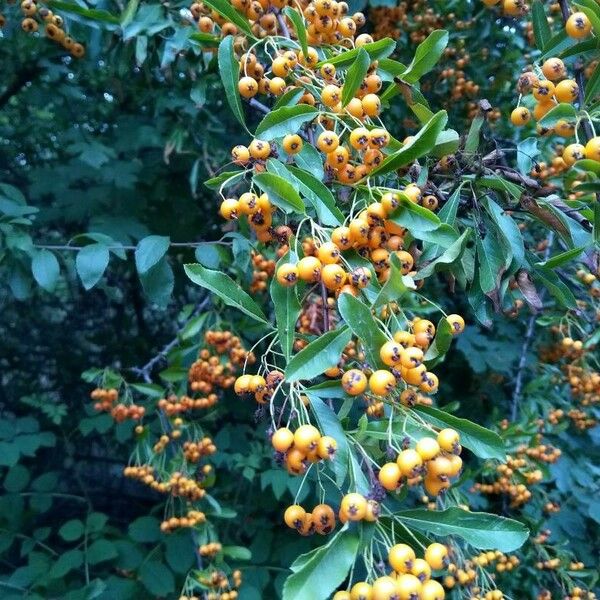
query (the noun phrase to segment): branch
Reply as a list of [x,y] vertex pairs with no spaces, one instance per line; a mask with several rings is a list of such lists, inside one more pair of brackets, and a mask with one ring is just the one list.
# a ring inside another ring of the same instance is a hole
[[[520,401],[522,394],[523,381],[529,348],[534,337],[535,329],[536,313],[530,315],[524,340],[521,350],[517,371],[511,405],[511,421],[514,422],[518,415]],[[544,254],[544,260],[548,259],[554,239],[554,233],[552,230],[547,237],[547,245]],[[540,303],[542,303],[546,292],[546,287],[540,292]]]

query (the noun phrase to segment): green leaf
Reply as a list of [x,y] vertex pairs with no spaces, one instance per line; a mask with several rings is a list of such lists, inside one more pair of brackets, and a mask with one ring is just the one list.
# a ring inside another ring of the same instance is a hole
[[398,193],[400,200],[399,206],[390,214],[388,218],[397,224],[408,229],[412,236],[418,238],[418,232],[429,232],[438,228],[442,224],[437,215],[428,209],[412,201],[404,193]]
[[138,272],[141,276],[146,273],[161,260],[168,250],[170,243],[170,238],[166,236],[151,235],[144,238],[138,243],[135,252],[135,261]]
[[417,47],[414,58],[408,67],[406,72],[401,76],[402,80],[408,83],[415,83],[435,66],[441,57],[448,43],[449,35],[447,31],[443,30],[435,30]]
[[[577,305],[575,297],[570,289],[566,284],[562,282],[558,275],[551,269],[534,266],[532,273],[534,281],[545,286],[553,297],[564,307],[570,309],[575,309]],[[536,259],[533,263],[535,266]]]
[[[294,340],[295,328],[301,309],[301,305],[298,299],[297,286],[286,287],[279,284],[276,277],[273,277],[270,287],[270,294],[273,302],[279,340],[286,361],[289,361],[292,353]],[[296,262],[298,258],[296,254],[290,251],[278,261],[277,268],[284,263],[289,262]]]
[[585,88],[585,92],[584,101],[586,105],[590,102],[597,96],[600,91],[600,63],[598,63],[595,68],[593,73],[586,83]]
[[129,537],[136,542],[145,543],[150,543],[158,541],[161,537],[160,526],[159,520],[151,516],[142,516],[130,523],[128,530]]
[[552,36],[552,33],[547,18],[544,7],[541,0],[534,0],[532,4],[532,18],[534,35],[536,47],[540,50],[543,50],[550,40]]
[[595,173],[596,175],[600,175],[600,162],[594,160],[588,159],[583,159],[576,162],[573,166],[574,168]]
[[317,69],[327,62],[333,64],[337,67],[343,67],[352,64],[358,55],[361,48],[367,52],[370,58],[371,62],[387,57],[392,54],[396,47],[396,42],[388,37],[375,42],[367,44],[358,48],[342,52],[336,56],[330,56],[316,64]]
[[241,170],[236,171],[227,171],[220,174],[204,182],[204,185],[210,189],[220,189],[221,187],[225,188],[232,185],[245,175],[245,171]]
[[235,560],[251,560],[252,556],[251,552],[248,548],[241,546],[224,546],[222,549],[223,554]]
[[286,6],[283,10],[284,15],[289,18],[293,25],[304,56],[308,55],[307,31],[303,20],[298,11]]
[[496,232],[504,246],[507,254],[512,257],[512,261],[511,271],[515,271],[524,264],[525,256],[525,251],[522,233],[513,219],[495,202],[491,198],[487,197],[481,200],[483,205],[497,227]]
[[105,245],[96,243],[88,245],[81,248],[77,254],[76,259],[76,269],[78,274],[85,289],[88,290],[95,286],[101,278],[109,263],[109,250]]
[[263,323],[268,323],[267,319],[260,308],[250,296],[234,281],[226,274],[219,271],[215,271],[207,269],[199,264],[184,264],[184,271],[191,281],[215,294],[221,298],[225,304],[236,308],[256,320]]
[[472,154],[476,152],[479,146],[480,136],[480,132],[485,119],[482,114],[478,113],[471,123],[465,144],[465,153]]
[[554,127],[559,120],[575,121],[577,117],[577,112],[572,104],[564,103],[560,103],[554,107],[540,119],[539,124],[544,127]]
[[453,337],[453,331],[451,326],[446,317],[442,317],[438,323],[434,340],[427,351],[424,358],[428,363],[428,369],[432,368],[447,352],[450,348]]
[[447,200],[443,207],[438,211],[438,217],[441,222],[451,225],[455,222],[460,202],[460,195],[464,182],[462,182]]
[[448,268],[459,260],[463,253],[473,230],[468,227],[463,233],[452,245],[445,250],[443,254],[419,270],[416,276],[417,279],[423,279],[429,277],[435,272],[443,270],[448,270]]
[[478,187],[491,189],[503,192],[507,194],[516,200],[519,201],[524,190],[521,186],[508,181],[502,177],[496,175],[492,176],[481,177],[476,180],[476,184]]
[[491,514],[466,511],[456,507],[440,511],[430,511],[426,509],[418,509],[402,511],[395,514],[407,525],[432,534],[442,536],[455,535],[460,537],[473,547],[480,549],[497,549],[503,552],[511,552],[522,546],[529,536],[529,532],[523,524],[517,521]]
[[337,416],[333,410],[322,400],[320,396],[308,390],[305,390],[318,424],[318,428],[321,433],[333,437],[337,443],[337,450],[334,458],[331,462],[331,466],[335,473],[337,486],[342,486],[347,476],[350,457],[349,456],[350,451],[345,433]]
[[[460,143],[460,138],[458,132],[453,129],[447,129],[440,132],[436,139],[432,154],[437,157],[442,157],[454,153],[458,150]],[[423,123],[426,123],[432,115],[430,110],[426,118],[419,120]],[[414,109],[414,105],[410,107]]]
[[72,549],[62,554],[49,570],[49,577],[52,579],[57,579],[62,578],[74,569],[78,569],[83,563],[83,551],[76,549]]
[[172,572],[161,562],[157,560],[150,560],[143,563],[139,571],[139,576],[145,588],[154,596],[167,597],[173,593],[175,589],[175,581]]
[[550,268],[548,269],[553,269],[568,263],[578,256],[583,252],[584,248],[574,248],[561,253],[555,255],[544,261],[537,262],[535,266]]
[[539,139],[535,137],[529,137],[517,144],[517,165],[522,175],[529,175],[533,166],[533,162],[539,153],[539,150],[537,144]]
[[[239,64],[234,53],[234,37],[230,35],[224,38],[219,45],[218,52],[218,62],[219,72],[224,88],[227,101],[234,115],[243,127],[247,130],[245,122],[243,109],[238,87],[238,80]],[[238,14],[232,6],[223,0],[218,0],[228,6],[230,10],[240,17],[247,25],[247,21]]]
[[347,71],[342,91],[342,107],[346,106],[355,95],[367,73],[371,62],[369,55],[364,48],[359,48],[359,51],[354,61],[350,66]]
[[34,254],[31,266],[33,276],[37,283],[44,289],[49,292],[53,291],[57,283],[60,272],[59,264],[55,255],[49,250],[42,249]]
[[276,110],[284,106],[291,106],[296,105],[304,93],[304,89],[294,87],[285,92],[280,96],[278,98],[274,105],[273,104],[272,110]]
[[253,183],[266,193],[270,201],[287,213],[295,212],[301,214],[305,214],[305,206],[298,193],[288,181],[282,177],[273,173],[257,173],[253,179]]
[[82,521],[77,519],[73,519],[64,523],[60,528],[58,532],[61,538],[68,542],[72,542],[77,540],[83,536],[85,531],[84,525]]
[[335,199],[332,193],[328,187],[310,173],[302,169],[289,165],[285,165],[296,180],[298,184],[300,193],[310,202],[315,209],[319,220],[322,225],[335,227],[341,225],[344,221],[344,215],[336,205]]
[[377,308],[385,304],[399,300],[408,293],[411,289],[415,289],[415,285],[412,278],[402,275],[400,262],[397,254],[392,254],[390,262],[390,273],[388,278],[380,290],[373,304],[373,308]]
[[[224,17],[226,21],[234,23],[237,27],[251,38],[254,39],[254,36],[247,19],[234,9],[231,3],[226,0],[203,0],[203,4],[211,8]],[[227,36],[221,43],[223,44],[228,37],[232,38],[234,36]],[[237,68],[235,72],[237,73]]]
[[370,174],[371,177],[388,173],[396,170],[427,154],[434,148],[436,140],[446,124],[447,120],[447,115],[446,111],[439,111],[430,120],[414,137],[410,142],[402,146],[402,148],[391,154],[375,169]]
[[498,290],[501,277],[505,270],[504,259],[501,253],[501,249],[496,236],[492,231],[488,231],[485,238],[476,237],[476,246],[479,270],[479,283],[484,294],[488,294]]
[[118,554],[116,547],[113,543],[105,539],[96,539],[89,547],[87,551],[87,559],[91,566],[105,561],[114,559]]
[[105,10],[93,9],[89,9],[81,6],[75,3],[68,2],[61,0],[48,0],[47,5],[53,9],[63,12],[78,15],[87,19],[104,23],[115,24],[119,25],[119,18]]
[[132,22],[134,18],[138,8],[139,4],[139,0],[129,0],[126,6],[121,14],[120,21],[121,28],[124,28]]
[[285,370],[285,377],[286,381],[291,382],[303,379],[311,379],[324,373],[324,371],[338,364],[343,350],[350,340],[352,336],[352,332],[346,327],[342,327],[325,333],[309,344],[297,354],[291,358]]
[[295,133],[305,123],[314,119],[318,110],[312,106],[303,104],[294,106],[285,106],[269,112],[263,119],[257,127],[255,136],[260,139],[266,141],[270,141],[276,138],[284,137],[285,135]]
[[349,294],[344,293],[339,296],[337,304],[340,315],[355,335],[359,338],[365,350],[367,361],[373,369],[386,368],[381,360],[379,353],[381,347],[388,340],[377,324],[372,314],[371,309],[360,300]]
[[173,271],[165,256],[147,272],[140,276],[140,280],[145,293],[151,301],[159,306],[163,307],[167,305],[170,299],[174,286],[174,276]]
[[359,546],[360,539],[355,530],[350,530],[346,525],[332,536],[327,543],[297,558],[290,568],[293,572],[285,582],[283,590],[282,600],[326,600],[344,580],[356,559]]
[[461,440],[460,441],[462,445],[470,450],[480,458],[492,458],[504,461],[506,458],[506,453],[503,442],[499,435],[494,432],[468,420],[454,416],[437,408],[421,405],[417,405],[412,409],[424,415],[428,423],[436,427],[443,428],[449,427],[454,429],[460,433]]
[[165,394],[165,390],[162,386],[155,384],[139,383],[141,384],[129,384],[131,388],[146,396],[157,399],[163,398]]
[[13,493],[20,492],[26,488],[30,479],[30,474],[28,469],[24,465],[17,464],[8,471],[4,480],[4,487],[8,493]]

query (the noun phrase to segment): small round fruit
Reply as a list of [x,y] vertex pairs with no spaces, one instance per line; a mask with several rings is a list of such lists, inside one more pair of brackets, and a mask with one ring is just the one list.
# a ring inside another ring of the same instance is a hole
[[445,568],[448,563],[448,548],[442,544],[434,542],[426,548],[424,558],[433,570],[439,570]]
[[572,166],[576,162],[585,158],[586,156],[586,152],[585,147],[581,144],[575,143],[569,145],[565,148],[563,152],[562,157],[564,161],[567,166]]
[[324,460],[331,460],[334,458],[337,448],[337,443],[335,439],[330,436],[322,436],[318,441],[317,448],[317,452],[319,457]]
[[340,507],[340,511],[349,521],[360,521],[365,517],[367,506],[367,500],[361,494],[355,493],[348,493],[343,498]]
[[440,452],[440,447],[438,443],[435,438],[429,437],[423,437],[416,443],[415,449],[424,461],[428,461],[434,459]]
[[350,592],[346,591],[339,591],[334,594],[334,595],[332,600],[351,600],[351,597]]
[[451,314],[446,317],[447,322],[450,324],[452,330],[452,334],[455,335],[459,334],[463,332],[465,328],[465,322],[462,316],[455,314]]
[[403,475],[408,478],[414,477],[420,470],[423,464],[423,460],[420,454],[414,449],[409,448],[401,451],[397,458],[397,463],[400,468]]
[[367,377],[363,372],[357,369],[351,369],[343,374],[341,381],[343,389],[350,395],[354,396],[362,394],[365,390],[367,386]]
[[554,95],[555,88],[554,84],[550,81],[542,80],[537,83],[533,88],[533,94],[534,98],[540,102],[542,102],[551,100]]
[[411,574],[415,576],[423,583],[431,578],[431,568],[429,564],[425,560],[420,558],[416,558],[413,563]]
[[283,263],[277,270],[276,277],[279,284],[286,287],[290,287],[296,284],[298,277],[298,269],[296,265],[289,263]]
[[294,447],[300,451],[306,453],[317,448],[318,443],[321,435],[318,429],[312,425],[306,424],[299,427],[294,433]]
[[346,273],[342,267],[338,264],[325,264],[322,269],[321,275],[321,279],[324,285],[330,290],[336,290],[340,288],[344,285],[346,278]]
[[556,57],[547,59],[542,66],[542,71],[544,75],[548,80],[553,81],[557,81],[563,78],[566,72],[565,66],[563,61]]
[[318,136],[316,145],[319,150],[326,154],[332,152],[338,148],[339,144],[339,137],[334,132],[330,131],[324,131]]
[[292,445],[294,441],[294,435],[292,431],[287,428],[280,428],[274,432],[271,441],[273,448],[278,452],[287,452]]
[[284,520],[287,526],[294,529],[300,529],[304,523],[306,515],[306,511],[299,505],[290,505],[286,510],[284,514]]
[[576,39],[580,39],[588,36],[591,31],[592,26],[590,21],[586,14],[582,12],[576,12],[568,17],[565,27],[568,36]]
[[332,242],[341,250],[346,250],[352,247],[351,232],[349,228],[341,226],[336,228],[332,231],[331,238]]
[[369,379],[369,386],[371,391],[378,396],[384,396],[390,393],[396,385],[396,380],[394,376],[390,371],[384,370],[378,370],[373,372]]
[[529,110],[525,107],[516,107],[511,113],[510,117],[512,124],[518,127],[523,126],[528,123],[531,119],[531,114]]
[[257,139],[253,139],[249,146],[250,155],[255,159],[260,160],[264,160],[268,158],[270,154],[271,149],[269,143],[265,141]]
[[420,348],[414,347],[409,347],[404,349],[401,355],[401,362],[402,366],[408,369],[412,369],[417,367],[421,365],[423,361],[424,357],[424,353]]
[[379,115],[381,108],[381,103],[379,97],[375,94],[366,94],[362,99],[362,104],[363,110],[366,115],[370,117],[375,117]]
[[397,463],[392,462],[388,463],[385,463],[381,468],[378,475],[378,479],[380,483],[386,490],[391,491],[398,489],[402,475],[401,471]]
[[248,163],[250,159],[250,155],[249,151],[247,147],[243,145],[237,145],[232,149],[231,154],[234,163],[242,166]]
[[328,534],[332,532],[335,527],[336,520],[334,511],[328,504],[321,504],[314,507],[312,513],[315,530],[320,534]]
[[409,573],[413,566],[416,556],[414,550],[406,544],[402,543],[392,546],[389,550],[388,557],[388,561],[391,567],[398,573]]
[[372,587],[372,600],[397,600],[397,589],[396,580],[389,576],[382,576],[374,581]]
[[445,600],[445,591],[442,585],[438,581],[434,580],[428,580],[423,583],[420,594],[420,600]]
[[574,80],[570,79],[565,79],[556,84],[555,89],[555,96],[558,101],[564,103],[572,103],[578,98],[578,94],[579,88],[577,84]]
[[384,364],[388,366],[397,366],[400,362],[402,353],[404,350],[401,345],[397,343],[392,341],[387,341],[380,349],[380,357]]
[[371,585],[366,582],[357,582],[351,589],[350,596],[351,600],[372,600],[372,589]]
[[238,89],[241,96],[245,98],[251,98],[255,96],[258,92],[258,84],[254,78],[247,76],[245,76],[239,79],[238,85]]
[[297,134],[291,134],[287,135],[283,138],[282,145],[285,152],[292,155],[296,154],[302,150],[303,145],[303,141],[301,137]]
[[308,256],[301,259],[300,260],[297,265],[299,278],[305,282],[314,283],[320,281],[322,265],[318,258],[312,256]]
[[239,201],[236,199],[230,198],[224,200],[221,204],[219,210],[220,215],[227,220],[237,219],[239,212]]
[[340,251],[338,247],[335,243],[331,242],[325,242],[319,246],[317,252],[317,256],[323,265],[339,263],[340,259]]
[[445,451],[450,453],[454,453],[460,446],[460,437],[459,433],[455,430],[450,428],[445,428],[440,431],[437,436],[437,441],[441,449]]
[[592,160],[600,162],[600,136],[596,136],[588,141],[586,145],[584,150],[586,158]]
[[422,587],[422,585],[419,579],[410,573],[406,573],[399,576],[396,581],[397,595],[398,600],[420,600],[421,596],[420,594]]

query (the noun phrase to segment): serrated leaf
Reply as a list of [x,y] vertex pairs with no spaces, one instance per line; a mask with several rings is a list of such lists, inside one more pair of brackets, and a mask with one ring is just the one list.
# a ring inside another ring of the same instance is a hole
[[236,308],[254,319],[266,324],[268,321],[261,309],[249,295],[230,277],[224,273],[207,269],[199,264],[184,264],[184,271],[191,281],[215,294],[221,298],[225,304]]

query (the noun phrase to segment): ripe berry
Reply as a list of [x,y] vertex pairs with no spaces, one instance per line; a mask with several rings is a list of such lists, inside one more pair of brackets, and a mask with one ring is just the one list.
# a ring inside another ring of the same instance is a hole
[[414,449],[409,448],[401,451],[397,458],[397,463],[401,470],[403,476],[410,478],[414,477],[419,471],[423,464],[423,460],[420,454]]
[[293,134],[285,136],[282,142],[282,146],[285,152],[289,154],[296,154],[302,150],[303,144],[302,138],[297,134]]
[[286,287],[290,287],[296,284],[298,277],[299,272],[297,266],[290,263],[284,263],[278,268],[276,276],[278,283]]
[[369,386],[371,391],[378,396],[384,396],[390,393],[396,385],[396,380],[394,376],[390,371],[384,370],[378,370],[373,372],[369,379]]
[[390,462],[383,465],[378,475],[378,479],[380,483],[386,490],[391,491],[398,489],[402,475],[401,471],[397,463]]
[[340,513],[344,515],[344,517],[351,521],[359,521],[363,519],[366,513],[367,505],[367,501],[361,494],[355,493],[348,493],[343,498],[340,507]]
[[273,448],[278,452],[287,452],[292,445],[294,441],[294,433],[287,428],[279,428],[273,435],[271,441]]
[[398,573],[409,573],[413,566],[416,556],[414,550],[406,544],[402,543],[393,546],[389,549],[388,556],[388,561],[391,567]]
[[284,514],[284,520],[287,526],[294,529],[300,529],[304,523],[306,515],[306,511],[302,507],[298,505],[292,505],[287,508]]
[[238,85],[238,89],[241,96],[245,98],[251,98],[255,96],[258,92],[258,85],[255,79],[249,76],[245,76],[239,79]]
[[448,549],[442,544],[434,542],[427,547],[425,551],[425,559],[433,570],[439,570],[445,568],[448,563]]
[[566,165],[569,166],[573,165],[576,161],[584,159],[586,156],[586,148],[581,144],[576,143],[568,145],[563,152],[562,157]]
[[342,385],[347,394],[354,396],[361,394],[364,392],[367,386],[367,377],[363,372],[357,369],[352,369],[343,374],[341,381]]
[[294,447],[300,451],[305,453],[317,448],[318,442],[321,437],[321,435],[317,428],[310,424],[306,424],[299,427],[294,433]]
[[588,36],[591,30],[591,22],[585,13],[581,12],[574,12],[568,19],[565,25],[565,28],[568,36],[576,39],[580,39]]
[[440,447],[438,443],[434,438],[428,437],[424,437],[419,440],[414,448],[424,461],[428,461],[436,457],[440,452]]
[[518,107],[513,110],[510,117],[512,124],[518,127],[523,126],[529,122],[531,118],[531,114],[529,110],[525,107]]
[[299,278],[306,282],[313,283],[320,281],[321,271],[322,265],[318,258],[310,256],[306,256],[300,260],[297,265]]

